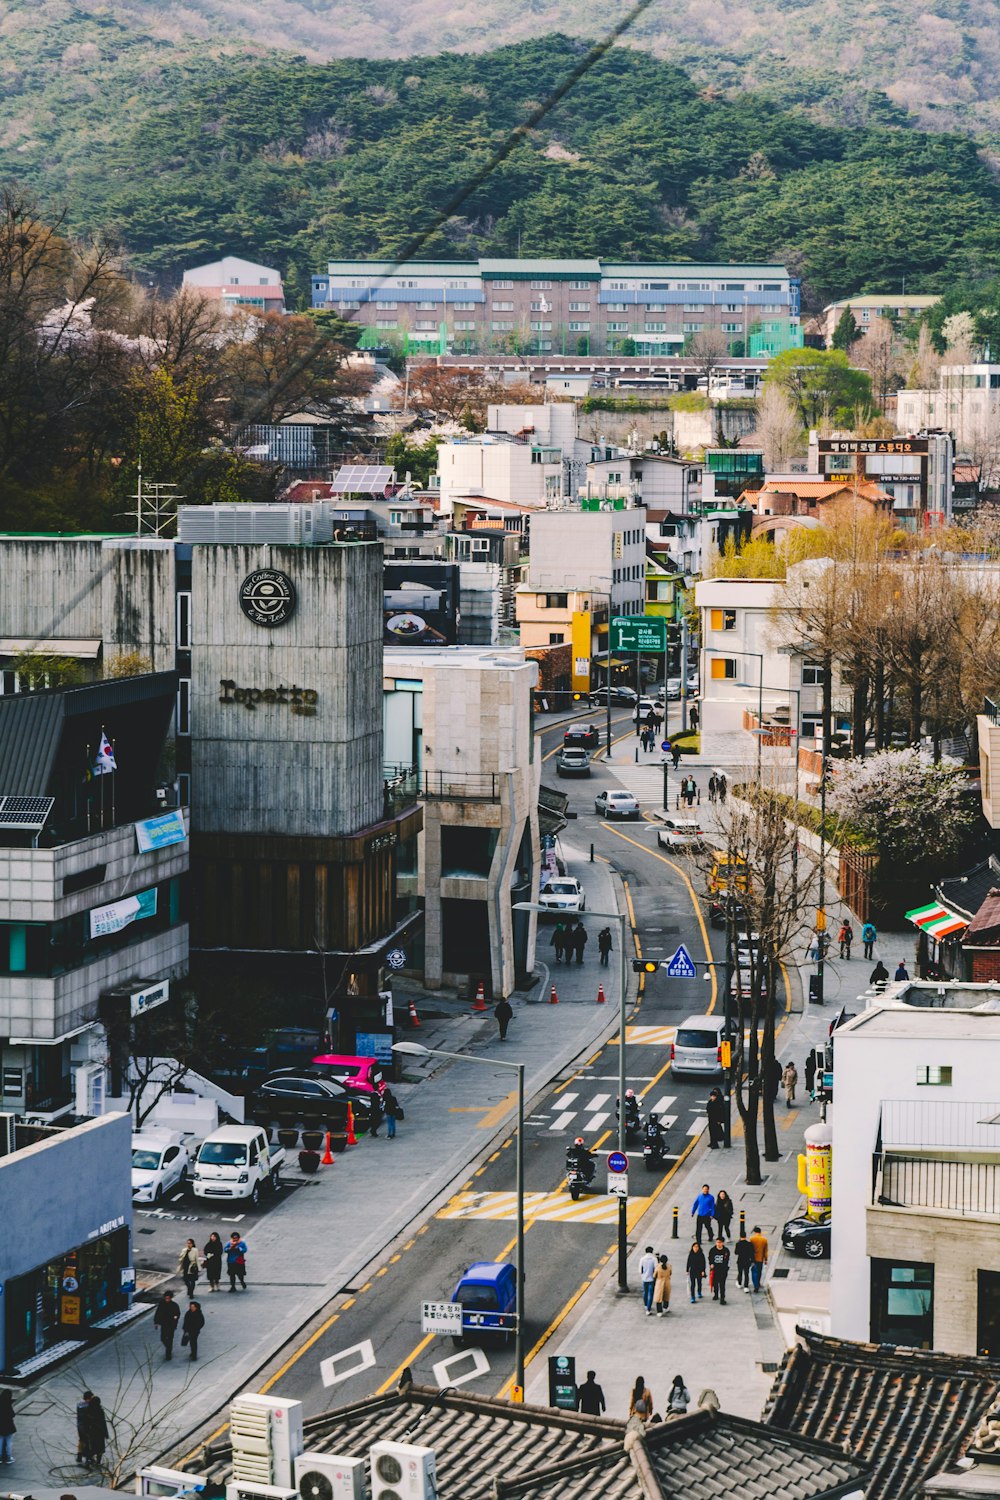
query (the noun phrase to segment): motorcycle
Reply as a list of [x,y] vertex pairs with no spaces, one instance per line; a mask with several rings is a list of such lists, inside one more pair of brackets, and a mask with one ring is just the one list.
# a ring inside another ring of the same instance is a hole
[[666,1160],[665,1139],[663,1134],[652,1136],[648,1135],[644,1138],[643,1151],[643,1159],[646,1170],[650,1171],[662,1168]]
[[583,1192],[600,1192],[599,1188],[595,1186],[596,1166],[592,1159],[578,1156],[571,1147],[566,1154],[567,1183],[572,1201],[577,1201]]
[[[627,1141],[636,1141],[642,1136],[642,1124],[638,1104],[633,1100],[626,1099],[625,1116],[625,1135]],[[616,1101],[616,1123],[620,1116],[619,1106]]]

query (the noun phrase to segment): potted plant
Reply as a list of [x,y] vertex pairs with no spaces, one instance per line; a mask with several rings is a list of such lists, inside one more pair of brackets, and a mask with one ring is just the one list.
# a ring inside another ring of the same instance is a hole
[[298,1143],[299,1131],[297,1127],[289,1127],[285,1126],[278,1129],[277,1133],[279,1142],[285,1149],[292,1149]]
[[301,1138],[302,1147],[308,1151],[321,1151],[325,1141],[325,1135],[322,1130],[315,1128],[303,1130]]
[[317,1150],[300,1150],[298,1154],[299,1169],[305,1173],[311,1174],[316,1173],[320,1164],[320,1156]]

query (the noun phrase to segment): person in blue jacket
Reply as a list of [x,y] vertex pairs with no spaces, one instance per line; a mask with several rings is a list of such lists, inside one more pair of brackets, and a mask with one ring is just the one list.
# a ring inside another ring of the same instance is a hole
[[696,1197],[691,1211],[692,1216],[696,1216],[696,1243],[701,1246],[702,1230],[706,1232],[710,1243],[713,1238],[713,1221],[715,1214],[715,1198],[709,1189],[708,1184],[704,1184],[700,1194]]

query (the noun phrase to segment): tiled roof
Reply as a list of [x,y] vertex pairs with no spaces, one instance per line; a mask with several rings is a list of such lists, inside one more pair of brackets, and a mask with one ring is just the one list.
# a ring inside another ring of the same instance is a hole
[[940,880],[933,887],[934,893],[942,902],[971,920],[979,911],[991,890],[1000,885],[1000,860],[992,856],[958,876]]
[[923,1482],[965,1451],[980,1416],[996,1400],[1000,1387],[1000,1363],[976,1357],[845,1341],[798,1330],[798,1342],[785,1356],[765,1407],[764,1422],[786,1432],[838,1445],[872,1472],[864,1491],[867,1500],[916,1500]]
[[[839,1449],[709,1409],[653,1426],[633,1436],[621,1421],[588,1417],[544,1407],[510,1405],[499,1400],[409,1385],[389,1395],[373,1397],[305,1422],[305,1444],[309,1451],[365,1454],[374,1442],[390,1439],[434,1448],[441,1500],[833,1500],[857,1489],[865,1478],[863,1468]],[[230,1470],[230,1449],[214,1447],[199,1467],[213,1482],[225,1482]]]
[[964,936],[966,942],[971,946],[986,944],[996,946],[1000,941],[1000,890],[992,886],[984,901],[977,911]]
[[[801,480],[783,478],[779,480],[765,480],[762,489],[750,492],[759,498],[765,498],[768,494],[787,493],[824,499],[846,492],[853,494],[856,490],[853,481],[836,481],[809,479]],[[891,501],[891,497],[871,480],[861,479],[857,484],[856,489],[859,496],[865,499]]]

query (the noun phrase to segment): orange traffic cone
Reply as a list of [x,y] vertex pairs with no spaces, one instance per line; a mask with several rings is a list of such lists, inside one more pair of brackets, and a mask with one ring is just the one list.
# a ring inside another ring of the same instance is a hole
[[482,979],[478,985],[476,994],[473,1006],[473,1010],[477,1012],[485,1012],[487,1008],[485,1000],[484,985]]
[[328,1165],[334,1164],[334,1158],[331,1149],[331,1133],[327,1129],[326,1136],[326,1147],[325,1152],[321,1160],[321,1164]]
[[415,1005],[415,999],[411,996],[409,1000],[409,1021],[411,1028],[419,1029],[420,1024]]
[[353,1107],[349,1101],[347,1108],[347,1146],[356,1146],[358,1143],[357,1138],[355,1133]]
[[599,985],[596,1004],[606,1004],[606,999],[603,987],[603,983],[599,981]]
[[551,987],[550,998],[550,1004],[558,1004],[558,998],[555,983],[553,983]]

